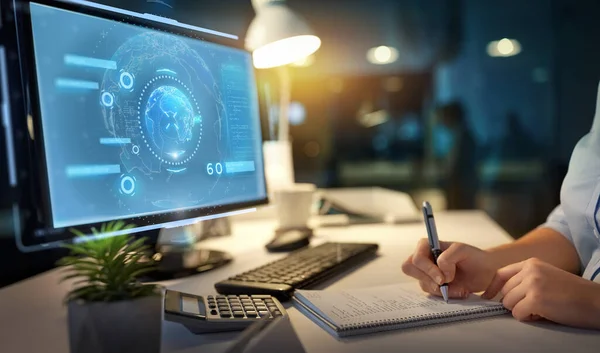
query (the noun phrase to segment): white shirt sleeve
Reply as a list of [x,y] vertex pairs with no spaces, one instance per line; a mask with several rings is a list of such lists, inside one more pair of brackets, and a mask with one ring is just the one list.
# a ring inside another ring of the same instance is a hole
[[565,215],[562,206],[558,205],[549,215],[545,223],[544,223],[538,227],[550,228],[560,233],[567,238],[570,242],[574,244],[570,229]]

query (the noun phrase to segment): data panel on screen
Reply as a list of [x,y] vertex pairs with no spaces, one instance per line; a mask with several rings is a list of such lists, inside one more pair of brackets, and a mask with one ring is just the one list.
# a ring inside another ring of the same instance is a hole
[[262,161],[260,122],[251,56],[245,51],[197,39],[38,4],[31,3],[30,10],[43,138],[53,226],[57,228],[213,206],[242,203],[266,198]]

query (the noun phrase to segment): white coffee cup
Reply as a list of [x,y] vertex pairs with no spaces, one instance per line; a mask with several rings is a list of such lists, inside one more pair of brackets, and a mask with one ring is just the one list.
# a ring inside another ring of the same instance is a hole
[[273,192],[274,196],[274,202],[277,208],[277,214],[279,229],[288,229],[307,228],[311,214],[314,197],[316,190],[316,185],[308,183],[295,183],[278,189]]

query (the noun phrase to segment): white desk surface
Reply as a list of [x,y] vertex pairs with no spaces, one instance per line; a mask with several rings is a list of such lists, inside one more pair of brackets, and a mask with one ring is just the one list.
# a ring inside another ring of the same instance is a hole
[[[525,351],[530,352],[598,352],[600,345],[600,332],[574,329],[549,323],[526,324],[515,321],[510,315],[481,320],[402,331],[396,331],[337,340],[319,327],[290,304],[286,303],[292,324],[307,352],[427,352],[444,353]],[[61,302],[67,289],[65,285],[59,285],[56,271],[51,271],[0,290],[0,353],[12,353],[69,352],[66,311]],[[380,246],[380,256],[349,273],[321,285],[317,288],[348,288],[381,285],[410,280],[401,271],[401,264],[412,251],[418,239],[426,236],[423,224],[418,223],[407,225],[366,225],[318,229],[313,245],[324,241],[377,242]],[[271,237],[275,224],[269,220],[234,222],[233,236],[220,239],[213,239],[202,243],[203,247],[230,251],[235,257],[231,264],[216,270],[185,279],[163,282],[169,288],[199,294],[214,294],[214,282],[285,255],[267,253],[263,246]],[[466,242],[484,248],[508,242],[512,240],[501,228],[483,213],[475,211],[439,213],[436,218],[441,239]],[[193,335],[180,325],[164,321],[162,352],[223,352],[239,334],[234,332],[205,335]]]

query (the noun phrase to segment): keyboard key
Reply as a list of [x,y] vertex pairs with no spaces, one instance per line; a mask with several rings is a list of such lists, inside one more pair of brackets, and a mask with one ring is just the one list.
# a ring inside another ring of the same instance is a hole
[[245,312],[241,311],[235,310],[237,311],[233,311],[234,318],[235,317],[244,317],[244,313]]
[[221,311],[220,316],[223,318],[230,318],[231,316],[231,312],[229,311]]

